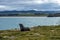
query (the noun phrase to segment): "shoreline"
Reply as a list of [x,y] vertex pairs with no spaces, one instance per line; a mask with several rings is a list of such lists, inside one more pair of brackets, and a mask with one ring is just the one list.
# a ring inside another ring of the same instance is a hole
[[53,17],[41,16],[0,16],[0,18],[60,18],[60,17]]
[[[30,28],[41,27],[55,27],[60,26],[60,25],[42,25],[44,26],[37,25],[39,26],[28,27]],[[0,31],[3,30],[1,31],[8,30],[15,30],[15,28],[12,28],[8,29],[0,29]],[[16,29],[19,30],[19,28]]]
[[[29,18],[27,17],[31,18],[35,17],[33,18],[39,18],[40,16],[1,16],[0,18]],[[45,16],[41,16],[43,19],[43,17],[47,17]]]

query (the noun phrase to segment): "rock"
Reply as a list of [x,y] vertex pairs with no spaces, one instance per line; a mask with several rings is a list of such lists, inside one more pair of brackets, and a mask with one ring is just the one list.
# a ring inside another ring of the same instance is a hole
[[3,38],[9,38],[9,36],[3,36]]
[[33,34],[39,36],[41,34],[38,33]]

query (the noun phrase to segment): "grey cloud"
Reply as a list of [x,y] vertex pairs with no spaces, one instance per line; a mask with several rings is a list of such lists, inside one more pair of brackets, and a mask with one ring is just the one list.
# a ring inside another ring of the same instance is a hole
[[[56,4],[56,3],[50,3],[50,0],[48,0],[48,3],[37,4],[33,2],[35,0],[0,0],[0,5],[3,5],[7,7],[5,9],[0,9],[0,10],[29,10],[29,9],[38,9],[38,10],[42,10],[42,9],[45,10],[48,9],[48,10],[51,10],[51,9],[60,9],[60,5]],[[31,2],[29,3],[29,2]],[[8,8],[7,8],[8,7]]]

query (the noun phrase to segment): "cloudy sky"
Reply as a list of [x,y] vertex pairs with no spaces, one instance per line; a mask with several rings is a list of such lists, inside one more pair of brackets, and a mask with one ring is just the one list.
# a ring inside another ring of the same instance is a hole
[[42,11],[49,10],[60,10],[60,0],[0,0],[0,11],[5,10],[33,10],[31,9],[36,10],[44,10]]

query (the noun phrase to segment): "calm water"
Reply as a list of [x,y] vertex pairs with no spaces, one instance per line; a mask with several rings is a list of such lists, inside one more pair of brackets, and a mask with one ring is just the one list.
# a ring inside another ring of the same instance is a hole
[[25,27],[29,27],[41,25],[55,25],[60,24],[60,17],[15,17],[17,18],[12,17],[6,18],[2,17],[4,18],[0,17],[0,30],[2,30],[14,28],[19,28],[19,23],[25,24],[24,25]]

